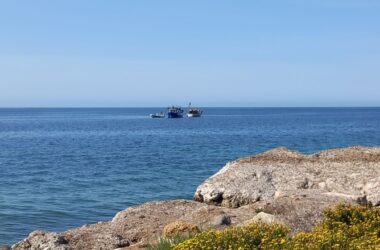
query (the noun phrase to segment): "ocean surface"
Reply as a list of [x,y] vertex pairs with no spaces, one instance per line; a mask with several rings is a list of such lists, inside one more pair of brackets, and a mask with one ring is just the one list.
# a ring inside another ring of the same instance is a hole
[[104,108],[82,109],[0,109],[0,244],[12,244],[24,238],[32,231],[38,229],[61,231],[102,220],[110,220],[115,213],[130,206],[153,200],[184,198],[191,198],[197,186],[205,179],[219,170],[227,162],[243,156],[256,154],[275,147],[284,146],[307,153],[333,148],[357,145],[380,146],[380,108],[205,108],[203,118],[165,119],[149,119],[148,114],[164,110],[157,108]]

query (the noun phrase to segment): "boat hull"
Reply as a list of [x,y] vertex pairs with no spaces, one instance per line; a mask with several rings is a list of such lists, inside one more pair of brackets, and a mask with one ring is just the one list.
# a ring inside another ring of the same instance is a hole
[[153,118],[165,118],[165,115],[159,115],[151,114],[150,117]]
[[196,117],[201,117],[201,114],[189,114],[191,113],[187,114],[187,117],[191,118]]
[[180,113],[178,113],[168,112],[167,115],[168,118],[181,118],[184,116]]

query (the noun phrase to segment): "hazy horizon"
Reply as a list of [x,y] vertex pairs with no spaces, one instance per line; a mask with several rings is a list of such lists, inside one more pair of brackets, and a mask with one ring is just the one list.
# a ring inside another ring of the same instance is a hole
[[163,107],[169,105],[186,105],[190,100],[195,106],[208,107],[380,107],[380,75],[378,69],[380,62],[380,2],[352,0],[312,1],[291,0],[279,1],[193,1],[189,2],[169,1],[75,1],[53,2],[45,0],[30,2],[4,2],[0,4],[0,29],[3,35],[0,41],[0,107]]
[[[194,107],[206,108],[230,109],[228,108],[235,109],[320,109],[327,109],[331,108],[342,109],[372,109],[372,108],[376,109],[380,108],[380,106],[207,106],[191,105]],[[15,106],[11,106],[7,107],[7,106],[0,107],[0,109],[147,109],[151,108],[154,109],[163,108],[165,109],[173,105],[168,105],[166,106],[54,106],[29,106],[25,107],[19,106],[20,107]],[[183,108],[187,108],[187,105],[174,105],[175,106],[179,106]]]

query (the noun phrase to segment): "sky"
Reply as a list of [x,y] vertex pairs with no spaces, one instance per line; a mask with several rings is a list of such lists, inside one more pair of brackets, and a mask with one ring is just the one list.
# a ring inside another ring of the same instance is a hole
[[0,1],[0,107],[146,107],[175,105],[185,105],[190,101],[197,106],[291,107],[312,106],[380,106],[380,0],[259,0],[255,1],[195,0],[190,1],[170,0],[68,0],[62,1],[38,0]]

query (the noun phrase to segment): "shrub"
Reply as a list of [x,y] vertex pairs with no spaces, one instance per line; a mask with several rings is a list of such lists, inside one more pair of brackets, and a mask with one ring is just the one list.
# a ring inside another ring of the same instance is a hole
[[289,245],[289,249],[380,249],[380,210],[369,206],[338,205],[334,208],[325,211],[325,218],[323,222],[316,226],[312,232],[306,233],[300,233],[294,236]]
[[172,249],[177,250],[198,250],[213,249],[218,250],[269,249],[293,249],[298,250],[305,249],[320,250],[337,249],[341,250],[348,249],[380,249],[380,210],[371,206],[338,205],[334,208],[325,210],[325,219],[310,232],[302,232],[290,237],[288,228],[278,224],[270,224],[256,223],[242,227],[232,227],[219,231],[213,230],[200,233],[191,238],[173,246]]
[[168,250],[172,249],[174,245],[178,244],[190,238],[190,236],[188,235],[177,235],[176,237],[170,238],[163,237],[159,239],[159,241],[155,244],[154,245],[150,244],[148,247],[149,250]]
[[259,248],[272,249],[282,249],[286,242],[288,237],[287,235],[289,230],[283,226],[278,224],[270,224],[257,223],[242,227],[231,227],[221,231],[213,230],[200,233],[196,235],[192,238],[174,246],[173,250],[187,250],[191,249],[195,250],[212,249],[224,250],[245,249],[255,249]]

